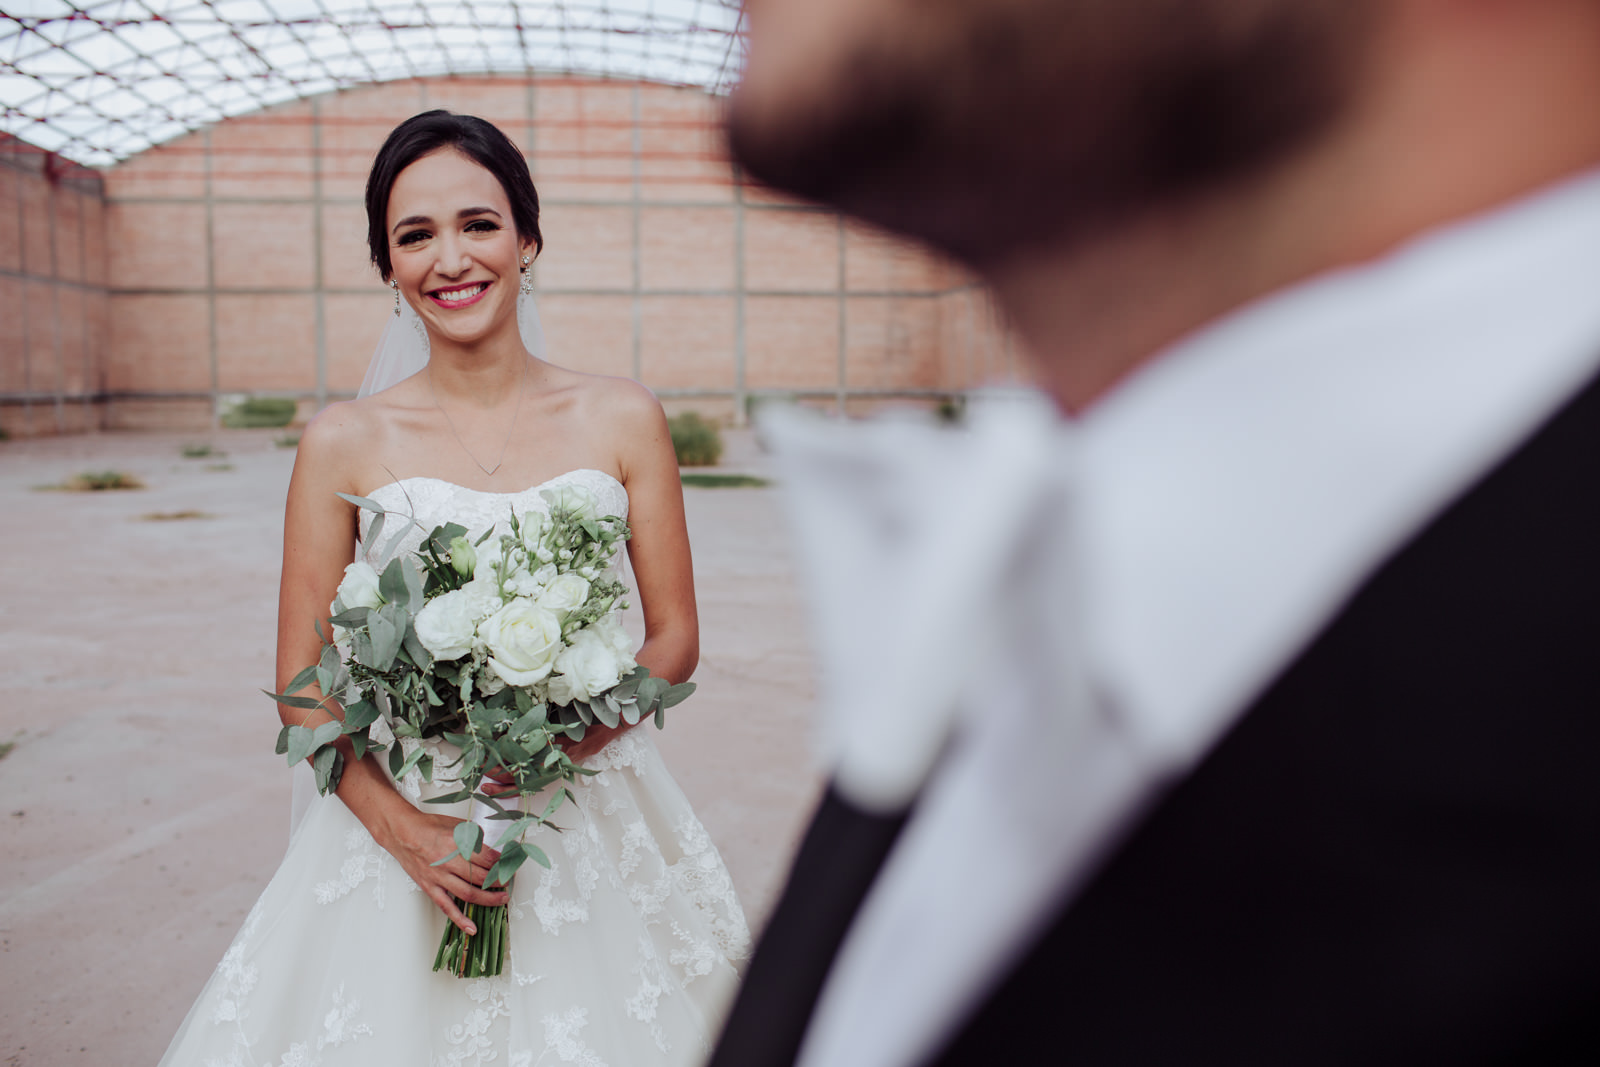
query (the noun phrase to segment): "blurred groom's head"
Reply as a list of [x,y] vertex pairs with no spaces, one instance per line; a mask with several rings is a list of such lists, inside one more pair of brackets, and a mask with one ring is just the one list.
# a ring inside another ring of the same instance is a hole
[[748,0],[750,58],[746,80],[734,97],[728,128],[734,153],[753,176],[766,183],[927,241],[981,268],[1036,246],[1087,238],[1148,207],[1203,193],[1282,158],[1332,123],[1351,98],[1374,27],[1374,0]]

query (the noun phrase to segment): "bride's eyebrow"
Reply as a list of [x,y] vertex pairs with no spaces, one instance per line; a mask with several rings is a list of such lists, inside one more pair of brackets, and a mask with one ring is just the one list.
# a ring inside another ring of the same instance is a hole
[[[482,215],[491,215],[498,219],[502,217],[498,211],[489,206],[463,208],[457,214],[457,218],[462,219]],[[414,225],[427,225],[433,221],[428,217],[416,215],[403,218],[396,223],[391,232],[397,231],[403,227]]]

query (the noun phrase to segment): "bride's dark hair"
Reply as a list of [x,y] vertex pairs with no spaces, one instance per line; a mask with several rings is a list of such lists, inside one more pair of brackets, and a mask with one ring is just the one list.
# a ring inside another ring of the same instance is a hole
[[533,241],[537,252],[542,250],[538,197],[524,157],[498,128],[483,119],[434,109],[406,120],[392,131],[377,154],[367,182],[365,197],[369,228],[368,237],[371,260],[386,280],[392,271],[386,224],[387,206],[393,184],[400,173],[418,159],[442,148],[454,148],[490,172],[499,181],[510,203],[514,225],[519,236]]

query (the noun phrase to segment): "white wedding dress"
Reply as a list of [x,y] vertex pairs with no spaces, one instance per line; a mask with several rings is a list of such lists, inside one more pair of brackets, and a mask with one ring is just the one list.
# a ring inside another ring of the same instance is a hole
[[[565,832],[539,827],[526,837],[549,855],[551,869],[527,862],[511,886],[509,962],[498,978],[467,980],[430,970],[446,920],[336,796],[316,797],[292,836],[287,854],[173,1040],[162,1063],[176,1067],[451,1067],[492,1064],[502,1067],[693,1065],[706,1059],[750,948],[748,928],[725,866],[642,726],[616,739],[587,763],[598,775],[582,779],[554,819]],[[603,513],[627,515],[624,487],[602,472],[579,470],[517,494],[485,493],[422,477],[387,485],[371,494],[377,502],[418,519],[400,550],[414,550],[433,526],[453,520],[475,531],[504,524],[510,510],[545,509],[538,491],[559,484],[580,484],[595,494]],[[437,753],[433,784],[413,770],[397,786],[413,803],[454,790],[443,768],[457,753],[444,742],[423,742]],[[426,808],[466,818],[466,804]]]

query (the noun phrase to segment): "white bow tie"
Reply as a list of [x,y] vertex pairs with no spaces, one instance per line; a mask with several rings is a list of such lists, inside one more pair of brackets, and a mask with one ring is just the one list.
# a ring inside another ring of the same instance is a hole
[[815,643],[822,666],[820,738],[825,765],[844,794],[866,810],[887,813],[905,810],[952,737],[959,707],[980,707],[986,671],[1008,671],[1020,657],[1045,657],[1057,686],[1039,698],[1056,706],[1040,726],[1059,722],[1084,689],[1070,513],[1074,456],[1070,429],[1037,394],[1008,394],[973,404],[968,427],[956,431],[902,416],[848,424],[781,408],[763,420],[763,429],[779,456],[801,564],[810,584]]

